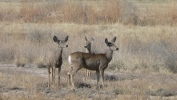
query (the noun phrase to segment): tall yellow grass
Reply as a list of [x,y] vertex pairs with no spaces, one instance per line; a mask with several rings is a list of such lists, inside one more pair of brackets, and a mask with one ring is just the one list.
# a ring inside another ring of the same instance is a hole
[[[7,8],[5,9],[0,9],[1,10],[0,15],[0,19],[4,21],[20,21],[36,23],[47,23],[45,22],[52,23],[63,23],[67,22],[68,23],[89,24],[99,24],[122,23],[127,25],[131,24],[132,25],[144,25],[142,26],[151,25],[169,25],[176,26],[177,17],[177,11],[176,13],[177,6],[175,1],[168,2],[162,3],[145,3],[145,4],[133,2],[126,0],[113,0],[105,1],[107,0],[87,1],[84,2],[71,0],[63,1],[59,1],[55,0],[51,2],[50,1],[36,2],[22,2],[12,3],[14,2],[6,3],[1,4],[4,6],[9,6],[4,8]],[[11,7],[15,5],[20,5],[14,9],[14,8]]]

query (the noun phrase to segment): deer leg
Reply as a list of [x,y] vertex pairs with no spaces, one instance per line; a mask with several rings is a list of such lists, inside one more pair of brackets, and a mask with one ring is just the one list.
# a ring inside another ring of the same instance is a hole
[[55,69],[56,69],[54,66],[53,77],[53,83],[55,86],[55,77],[56,73],[55,75],[56,71]]
[[86,69],[86,75],[85,73],[86,77],[85,75],[85,80],[88,80],[88,78],[90,75],[90,71]]
[[91,81],[91,71],[88,70],[88,76]]
[[99,71],[96,71],[97,79],[97,87],[99,87],[99,80],[100,76]]
[[60,78],[61,66],[58,68],[58,87],[60,84]]
[[53,70],[54,72],[53,66],[51,66],[52,70],[51,72],[52,76],[52,83],[53,81]]
[[87,71],[89,70],[85,69],[86,73],[85,71],[85,80],[87,80],[87,75],[88,77]]
[[68,80],[67,81],[69,86],[71,83],[70,79],[71,81],[70,77],[71,79],[71,74],[70,74],[73,69],[73,67],[71,67],[71,70],[67,73],[68,77]]
[[74,83],[73,78],[76,73],[82,68],[81,67],[71,70],[69,74],[70,74],[69,79],[70,77],[70,81],[72,85],[72,89],[74,89]]
[[52,74],[52,82],[54,85],[55,81],[55,67],[52,67],[52,71],[53,69]]
[[91,72],[90,71],[86,69],[86,80],[88,80],[88,77],[90,79]]
[[50,87],[50,66],[48,66],[48,87]]
[[71,82],[70,81],[70,73],[69,72],[67,73],[68,77],[67,82],[68,86],[69,86]]
[[104,70],[101,70],[100,73],[102,85],[102,88],[104,88]]

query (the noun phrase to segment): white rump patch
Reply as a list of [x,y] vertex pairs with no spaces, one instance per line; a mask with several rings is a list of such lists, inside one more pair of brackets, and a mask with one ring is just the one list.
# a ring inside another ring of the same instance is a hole
[[71,54],[68,58],[68,61],[71,65]]

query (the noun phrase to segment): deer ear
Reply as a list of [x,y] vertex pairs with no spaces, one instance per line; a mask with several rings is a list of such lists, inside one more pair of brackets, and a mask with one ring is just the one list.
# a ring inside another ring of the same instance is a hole
[[105,42],[108,46],[108,39],[106,37]]
[[111,43],[114,43],[116,41],[116,37],[114,37],[111,41]]
[[54,42],[58,42],[59,41],[57,37],[55,35],[53,38]]
[[91,38],[92,41],[94,41],[94,38]]
[[65,39],[65,42],[67,42],[69,37],[68,35]]
[[85,37],[85,41],[88,41],[87,37]]

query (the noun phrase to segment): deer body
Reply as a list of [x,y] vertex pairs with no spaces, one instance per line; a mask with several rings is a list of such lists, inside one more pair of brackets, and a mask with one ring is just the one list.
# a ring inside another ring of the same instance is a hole
[[90,70],[95,70],[97,75],[97,85],[98,85],[100,77],[101,77],[102,83],[103,88],[104,86],[104,71],[108,66],[109,63],[112,59],[112,55],[114,50],[118,50],[118,49],[114,44],[115,40],[116,42],[116,38],[115,36],[111,42],[108,42],[107,38],[106,37],[105,42],[109,48],[106,52],[107,53],[101,54],[92,54],[80,52],[77,52],[70,54],[69,59],[68,58],[70,65],[71,63],[71,70],[72,71],[68,72],[69,80],[72,85],[72,88],[74,88],[74,84],[73,79],[74,76],[77,72],[78,71],[82,68],[84,68]]
[[[48,58],[47,66],[48,72],[48,87],[50,87],[50,74],[52,74],[52,81],[54,84],[55,80],[55,69],[58,68],[58,86],[60,83],[60,74],[62,63],[63,63],[62,58],[63,48],[68,47],[68,45],[64,44],[67,42],[68,38],[68,36],[64,39],[66,40],[59,40],[55,35],[53,38],[54,42],[58,43],[58,46],[57,51],[56,51],[52,53],[48,54],[49,55]],[[51,70],[53,71],[50,71]]]
[[99,70],[101,66],[101,68],[105,68],[108,66],[103,66],[107,64],[108,64],[107,57],[106,58],[105,54],[92,54],[81,52],[74,52],[76,53],[72,53],[70,56],[70,58],[71,58],[69,62],[71,62],[71,64],[77,65],[79,63],[80,66],[77,68],[82,67],[80,68],[85,68],[89,70]]
[[53,53],[50,54],[52,55],[48,58],[50,58],[47,64],[49,66],[55,66],[55,68],[57,68],[61,67],[62,63],[62,56],[63,48],[59,50],[58,50]]

